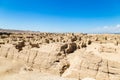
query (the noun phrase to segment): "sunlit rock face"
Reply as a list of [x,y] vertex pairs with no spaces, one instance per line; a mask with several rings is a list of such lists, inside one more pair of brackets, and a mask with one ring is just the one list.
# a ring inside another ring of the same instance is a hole
[[[15,63],[14,70],[10,69],[7,74],[10,72],[17,73],[22,70],[29,71],[33,72],[36,68],[38,71],[38,73],[47,73],[58,76],[66,78],[73,78],[81,80],[119,80],[120,78],[120,35],[114,34],[88,34],[60,33],[59,34],[55,33],[39,33],[27,32],[15,33],[17,32],[9,33],[5,33],[5,32],[0,34],[0,57],[5,59],[9,59],[11,61],[16,61]],[[0,74],[3,74],[5,71],[0,70]],[[10,68],[11,68],[10,64],[8,64]],[[1,61],[0,65],[3,64]],[[25,67],[21,66],[23,65],[27,67]],[[7,69],[9,68],[4,68]]]

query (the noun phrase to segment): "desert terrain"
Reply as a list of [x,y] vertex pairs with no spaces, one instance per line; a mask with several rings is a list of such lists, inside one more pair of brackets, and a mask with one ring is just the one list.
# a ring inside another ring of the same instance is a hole
[[120,35],[118,34],[93,34],[73,33],[45,33],[39,32],[11,31],[5,31],[1,30],[0,33],[0,80],[120,80]]

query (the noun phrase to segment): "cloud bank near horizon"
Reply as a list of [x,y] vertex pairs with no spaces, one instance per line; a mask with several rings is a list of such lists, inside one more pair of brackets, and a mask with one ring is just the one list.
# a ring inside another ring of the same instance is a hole
[[118,25],[110,26],[97,27],[90,31],[92,33],[120,33],[120,24],[116,24]]

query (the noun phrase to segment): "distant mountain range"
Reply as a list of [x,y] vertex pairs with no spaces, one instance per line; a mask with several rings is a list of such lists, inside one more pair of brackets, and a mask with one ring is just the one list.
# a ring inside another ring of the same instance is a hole
[[[35,31],[25,30],[21,30],[9,29],[1,29],[0,27],[0,32],[11,33],[40,33],[40,31]],[[89,34],[120,34],[120,32],[118,33],[96,33],[92,32],[94,33],[86,33]],[[51,33],[51,32],[50,31],[50,33]],[[60,32],[59,31],[59,33],[60,33]]]
[[40,31],[34,31],[24,30],[20,30],[8,29],[0,29],[0,32],[13,33],[26,33],[27,31],[27,33],[31,32],[29,33],[34,32],[32,33],[36,32],[35,33]]

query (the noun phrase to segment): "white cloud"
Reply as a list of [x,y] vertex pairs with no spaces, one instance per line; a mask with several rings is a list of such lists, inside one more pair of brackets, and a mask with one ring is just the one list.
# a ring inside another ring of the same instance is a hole
[[114,26],[108,26],[98,27],[92,30],[92,32],[97,33],[120,33],[120,24],[118,24]]
[[102,27],[105,29],[110,28],[107,26]]
[[120,29],[120,25],[119,23],[116,27],[116,28]]

